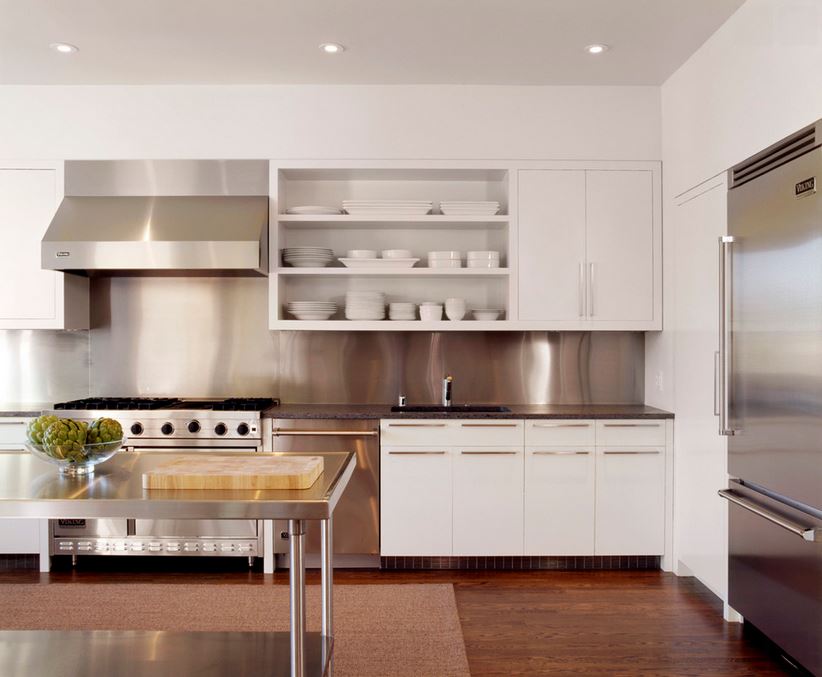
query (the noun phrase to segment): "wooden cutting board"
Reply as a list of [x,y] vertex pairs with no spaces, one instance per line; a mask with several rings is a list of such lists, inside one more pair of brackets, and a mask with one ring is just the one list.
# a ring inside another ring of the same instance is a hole
[[278,456],[271,454],[242,455],[238,454],[219,456],[208,454],[200,458],[177,458],[143,474],[143,489],[306,489],[312,486],[324,469],[323,457],[314,456]]

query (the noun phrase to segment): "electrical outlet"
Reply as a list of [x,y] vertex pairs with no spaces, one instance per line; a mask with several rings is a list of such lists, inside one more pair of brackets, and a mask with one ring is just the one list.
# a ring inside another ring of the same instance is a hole
[[655,379],[656,390],[659,392],[664,392],[664,375],[662,371],[657,371]]

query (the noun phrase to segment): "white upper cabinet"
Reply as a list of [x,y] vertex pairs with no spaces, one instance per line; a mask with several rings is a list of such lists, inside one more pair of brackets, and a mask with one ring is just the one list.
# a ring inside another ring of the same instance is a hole
[[8,293],[0,294],[0,329],[69,329],[88,328],[88,278],[80,277],[41,269],[41,240],[62,197],[63,187],[62,163],[52,164],[19,163],[0,165],[0,242],[0,284]]
[[586,171],[588,317],[594,322],[654,322],[655,268],[660,264],[655,259],[655,244],[652,175],[650,171]]
[[539,321],[578,321],[584,318],[584,309],[585,223],[585,171],[528,170],[519,172],[519,319]]
[[521,328],[639,330],[661,329],[661,228],[659,171],[653,163],[633,163],[625,168],[527,169],[518,172],[518,318]]

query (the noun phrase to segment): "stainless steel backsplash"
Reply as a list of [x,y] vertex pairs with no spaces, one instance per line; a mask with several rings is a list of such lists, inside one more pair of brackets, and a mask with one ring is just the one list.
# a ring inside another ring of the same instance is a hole
[[45,403],[87,396],[89,392],[89,331],[68,332],[44,330],[2,330],[0,336],[0,402],[19,403]]
[[454,397],[456,402],[557,403],[642,403],[644,398],[644,334],[637,332],[270,332],[267,327],[267,280],[250,278],[116,278],[99,278],[92,280],[91,391],[94,395],[278,396],[285,402],[350,403],[394,403],[401,392],[412,402],[429,403],[439,401],[442,376],[449,372],[455,379]]

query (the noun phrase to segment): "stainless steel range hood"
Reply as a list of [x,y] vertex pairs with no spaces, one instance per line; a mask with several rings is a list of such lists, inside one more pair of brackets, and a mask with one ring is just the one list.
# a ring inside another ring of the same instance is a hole
[[65,163],[65,196],[41,242],[41,265],[45,269],[89,275],[265,275],[268,267],[268,163],[264,161],[240,160],[115,160],[111,161],[70,161]]

